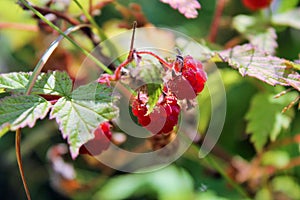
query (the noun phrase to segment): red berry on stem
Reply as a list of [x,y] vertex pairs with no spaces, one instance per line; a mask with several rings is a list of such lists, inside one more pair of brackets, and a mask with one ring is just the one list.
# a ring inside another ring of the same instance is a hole
[[137,98],[132,102],[132,112],[138,119],[139,124],[140,124],[154,134],[162,134],[162,133],[166,134],[171,132],[177,124],[178,122],[178,117],[180,113],[180,107],[177,102],[177,98],[173,95],[169,93],[164,98],[161,102],[158,102],[153,111],[149,114],[147,114],[148,111],[146,103],[148,102]]
[[269,6],[271,4],[272,0],[242,0],[243,3],[245,7],[247,7],[249,9],[254,11],[265,8]]
[[102,151],[107,150],[110,144],[110,142],[112,138],[112,134],[110,130],[111,126],[109,122],[102,122],[94,132],[95,137],[91,140],[86,143],[80,147],[79,152],[81,154],[87,154],[92,156],[100,154]]
[[206,73],[203,69],[203,66],[201,62],[197,60],[190,56],[186,56],[183,61],[182,67],[181,67],[180,71],[178,71],[178,65],[177,60],[174,64],[174,68],[176,70],[174,71],[181,72],[181,74],[175,77],[175,78],[168,82],[168,86],[171,92],[174,93],[177,98],[182,100],[183,99],[193,99],[203,90],[206,80],[207,82],[207,77]]

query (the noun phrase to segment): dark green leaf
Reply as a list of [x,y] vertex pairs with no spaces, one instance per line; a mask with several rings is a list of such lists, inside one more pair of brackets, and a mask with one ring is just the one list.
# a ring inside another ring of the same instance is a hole
[[113,91],[113,89],[112,87],[108,87],[105,85],[94,82],[92,83],[78,87],[77,89],[72,92],[72,98],[78,100],[88,100],[106,102],[110,102],[113,100],[111,95]]
[[12,96],[1,99],[0,104],[0,124],[1,126],[0,131],[0,135],[3,135],[6,131],[11,130],[13,131],[19,128],[22,128],[27,126],[32,127],[34,126],[37,119],[43,119],[46,115],[51,107],[51,104],[41,97],[34,95],[30,95],[26,96]]

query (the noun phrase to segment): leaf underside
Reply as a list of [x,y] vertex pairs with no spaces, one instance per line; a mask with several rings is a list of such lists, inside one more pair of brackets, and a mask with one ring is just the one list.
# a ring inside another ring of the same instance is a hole
[[273,56],[263,51],[258,49],[250,44],[244,44],[246,45],[239,46],[223,51],[219,52],[218,55],[222,61],[226,62],[232,67],[239,70],[239,73],[243,76],[247,76],[254,77],[273,86],[277,85],[288,86],[294,87],[296,90],[300,91],[300,74],[293,69],[294,63],[290,61]]

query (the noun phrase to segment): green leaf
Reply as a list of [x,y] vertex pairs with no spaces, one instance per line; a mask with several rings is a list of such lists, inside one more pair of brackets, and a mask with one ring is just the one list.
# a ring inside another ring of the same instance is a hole
[[[87,85],[80,87],[73,91],[72,95],[73,99],[66,97],[60,98],[54,106],[50,114],[51,119],[55,118],[58,124],[63,136],[63,138],[67,138],[70,146],[70,151],[73,159],[77,156],[80,146],[84,144],[95,137],[93,133],[100,123],[110,120],[116,117],[118,113],[118,109],[114,105],[113,98],[111,97],[111,93],[112,89],[105,85],[101,85],[100,84],[98,88],[95,83],[92,83]],[[101,90],[101,94],[97,93]]]
[[27,96],[12,96],[6,97],[0,100],[0,135],[2,135],[9,130],[14,131],[19,128],[22,128],[27,126],[32,127],[34,126],[37,119],[42,119],[45,117],[52,105],[43,98],[35,95],[29,95]]
[[112,88],[107,86],[103,84],[100,84],[96,82],[94,82],[92,83],[78,87],[77,89],[72,92],[72,98],[78,100],[91,100],[105,102],[110,102],[113,100],[111,95],[112,93]]
[[279,1],[280,6],[279,4],[278,9],[278,10],[275,11],[281,13],[284,12],[285,12],[291,9],[296,7],[299,2],[299,0],[291,0],[285,1],[287,0],[283,0]]
[[219,52],[218,55],[224,63],[226,62],[232,67],[239,70],[239,72],[242,76],[246,76],[254,77],[273,86],[276,85],[291,86],[300,91],[300,74],[294,70],[295,63],[287,60],[272,56],[265,52],[257,48],[250,44],[246,44],[241,46],[237,46],[233,48]]
[[17,90],[21,90],[24,92],[30,76],[30,73],[22,72],[13,72],[11,73],[6,73],[0,74],[0,87],[1,89],[5,89],[6,91]]
[[272,23],[275,25],[285,26],[289,26],[296,29],[300,29],[300,8],[298,8],[282,13],[276,14],[272,16]]
[[56,71],[52,71],[54,72],[43,73],[39,75],[35,84],[32,90],[32,94],[47,94],[51,95],[68,96],[71,94],[72,88],[72,81],[69,76],[66,72]]
[[[72,82],[70,78],[66,72],[54,71],[53,72],[43,73],[40,74],[32,90],[31,94],[44,94],[64,96],[69,96],[71,92],[72,88]],[[24,94],[30,77],[32,73],[20,72],[11,72],[13,73],[1,74],[0,77],[0,88],[5,90],[14,94]]]
[[287,128],[292,120],[292,116],[287,113],[281,113],[282,109],[291,98],[295,94],[288,94],[280,99],[274,100],[273,95],[265,93],[267,94],[258,94],[253,97],[250,108],[246,116],[248,122],[246,130],[247,133],[251,134],[251,140],[254,144],[257,151],[261,151],[262,149],[269,139],[275,140],[279,134],[283,129]]
[[148,102],[149,107],[148,109],[148,113],[151,113],[153,110],[156,104],[159,99],[160,95],[161,97],[163,87],[162,84],[148,84],[147,87],[149,99]]

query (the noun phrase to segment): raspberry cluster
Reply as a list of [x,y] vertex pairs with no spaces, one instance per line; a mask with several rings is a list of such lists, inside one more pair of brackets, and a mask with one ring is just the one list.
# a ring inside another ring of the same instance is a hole
[[180,113],[180,107],[177,100],[189,99],[193,99],[203,90],[205,83],[207,79],[207,76],[200,61],[194,59],[193,57],[189,56],[184,57],[178,56],[176,60],[173,64],[172,70],[176,73],[167,83],[164,87],[163,94],[152,112],[148,113],[147,105],[148,99],[147,95],[143,93],[139,93],[138,97],[135,98],[132,102],[132,113],[138,118],[138,123],[147,129],[154,134],[167,134],[171,133],[178,122],[178,118]]
[[91,140],[86,143],[80,147],[79,152],[81,154],[87,154],[92,156],[97,155],[99,155],[102,151],[107,150],[110,144],[110,142],[112,138],[112,134],[110,130],[111,126],[109,122],[102,122],[94,132],[95,137]]
[[163,98],[162,100],[158,102],[153,111],[149,115],[148,113],[147,102],[147,98],[143,98],[139,97],[134,99],[132,103],[132,113],[137,117],[139,124],[140,124],[146,128],[151,132],[155,134],[166,134],[172,131],[177,124],[180,111],[180,107],[175,96],[170,93],[168,94],[164,94]]

